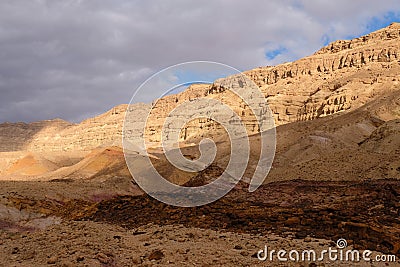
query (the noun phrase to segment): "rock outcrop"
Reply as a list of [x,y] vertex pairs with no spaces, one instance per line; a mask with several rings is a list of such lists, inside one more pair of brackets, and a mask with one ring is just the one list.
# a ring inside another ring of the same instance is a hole
[[[399,89],[400,57],[400,23],[394,23],[388,27],[353,40],[333,42],[312,55],[296,61],[272,67],[260,67],[244,73],[260,87],[268,102],[273,113],[276,126],[292,122],[310,120],[358,108],[379,96]],[[73,151],[78,150],[89,151],[100,146],[121,145],[123,123],[127,108],[133,112],[134,116],[129,116],[129,123],[136,125],[128,134],[134,139],[140,135],[144,125],[146,116],[151,106],[150,104],[135,104],[131,105],[120,105],[99,116],[74,124],[59,120],[38,122],[29,124],[19,123],[0,124],[0,152],[24,150],[35,151]],[[226,88],[240,84],[237,77],[233,76],[216,81],[211,85],[193,85],[179,94],[166,96],[155,102],[147,124],[145,135],[147,141],[157,145],[161,139],[161,132],[166,116],[176,107],[184,102],[204,97],[218,100],[230,106],[242,119],[249,134],[257,133],[260,129],[254,116],[247,105]],[[181,132],[180,141],[189,141],[209,135],[220,135],[222,128],[213,120],[205,118],[188,121]]]
[[256,82],[266,96],[275,115],[277,124],[281,125],[289,122],[309,120],[333,114],[342,111],[359,107],[373,99],[374,97],[399,88],[400,54],[400,23],[394,23],[388,27],[359,38],[347,41],[336,41],[321,49],[313,55],[291,63],[282,64],[275,67],[262,67],[244,73]]

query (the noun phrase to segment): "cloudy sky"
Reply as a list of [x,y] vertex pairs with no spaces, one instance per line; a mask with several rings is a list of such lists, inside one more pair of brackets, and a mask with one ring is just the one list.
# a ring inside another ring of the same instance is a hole
[[[187,61],[206,60],[221,62],[242,70],[294,60],[312,53],[333,40],[356,37],[385,26],[394,21],[400,21],[400,0],[379,1],[359,0],[274,1],[210,0],[200,1],[192,0],[144,1],[122,0],[107,1],[97,0],[67,0],[63,1],[49,0],[1,0],[0,8],[0,121],[32,121],[57,117],[76,122],[88,117],[99,114],[121,103],[128,103],[137,87],[152,74],[168,66]],[[144,101],[149,101],[159,96],[160,92],[149,90]]]

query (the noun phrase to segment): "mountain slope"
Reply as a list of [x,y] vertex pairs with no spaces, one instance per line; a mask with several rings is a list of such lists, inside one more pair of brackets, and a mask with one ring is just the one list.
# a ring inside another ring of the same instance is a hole
[[[337,41],[302,59],[272,67],[261,67],[245,72],[261,89],[270,105],[277,125],[278,147],[274,165],[269,178],[273,180],[304,179],[327,179],[400,178],[397,146],[399,142],[398,120],[400,116],[400,24],[394,23],[388,27],[359,38],[347,41]],[[122,136],[122,128],[127,107],[136,116],[129,116],[130,122],[139,128],[131,133],[132,141],[139,137],[141,128],[151,104],[135,104],[118,106],[98,116],[76,124],[55,120],[31,123],[10,123],[0,124],[0,151],[4,155],[0,161],[1,174],[11,179],[13,175],[49,179],[60,177],[89,178],[114,175],[129,176],[120,147]],[[161,98],[153,108],[148,127],[150,133],[148,141],[159,144],[162,125],[167,114],[182,102],[199,97],[204,97],[227,101],[242,117],[257,149],[258,130],[255,126],[252,115],[247,112],[240,101],[233,97],[224,85],[233,83],[237,77],[231,76],[216,81],[211,85],[193,85],[183,92]],[[224,169],[229,158],[229,147],[221,133],[221,127],[211,120],[196,120],[187,124],[183,130],[186,135],[181,139],[188,145],[184,153],[190,156],[198,154],[196,146],[189,146],[202,137],[217,138],[220,151],[215,166]],[[192,174],[164,170],[169,179],[177,183],[186,183],[192,178]],[[162,155],[158,155],[157,166],[170,170]],[[253,151],[250,165],[255,167],[258,152]],[[59,152],[64,156],[48,159]],[[251,177],[251,166],[245,176]],[[70,156],[73,160],[65,160]]]
[[[296,121],[309,120],[360,107],[379,96],[396,89],[399,82],[400,64],[400,23],[394,23],[388,27],[359,38],[347,41],[337,41],[323,48],[314,54],[294,62],[282,64],[274,67],[263,67],[245,72],[261,89],[267,98],[275,117],[276,124],[280,125]],[[42,122],[31,124],[0,124],[0,151],[28,150],[33,151],[57,151],[90,150],[98,146],[111,145],[120,145],[123,120],[127,106],[121,105],[99,116],[86,120],[79,124],[69,124],[65,122]],[[185,91],[176,95],[164,97],[154,108],[156,115],[154,120],[150,122],[150,128],[154,128],[156,133],[153,138],[158,142],[160,138],[159,133],[163,121],[156,118],[163,118],[171,110],[183,101],[201,96],[222,99],[228,93],[217,89],[222,82],[218,82],[213,85],[194,85]],[[214,125],[209,122],[197,122],[185,129],[196,137],[200,126],[205,131],[214,129]],[[136,118],[142,118],[150,105],[136,104],[129,107],[137,112]],[[236,103],[236,108],[239,112],[242,108]],[[232,79],[228,76],[225,80]]]

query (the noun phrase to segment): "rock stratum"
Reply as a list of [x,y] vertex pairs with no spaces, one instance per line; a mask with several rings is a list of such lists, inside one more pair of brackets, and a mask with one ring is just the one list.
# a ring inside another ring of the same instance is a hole
[[[272,174],[276,171],[281,179],[302,178],[304,173],[297,169],[308,163],[330,169],[329,162],[339,161],[343,151],[353,151],[342,156],[356,154],[360,157],[372,158],[375,153],[378,159],[394,157],[398,152],[397,148],[399,127],[395,120],[400,118],[399,98],[400,48],[400,23],[393,23],[388,27],[352,40],[340,40],[332,43],[309,56],[296,61],[270,67],[262,67],[244,72],[261,90],[268,102],[273,115],[278,134],[277,156]],[[150,104],[137,104],[117,106],[103,114],[76,124],[57,119],[30,123],[0,123],[0,175],[10,179],[23,179],[20,177],[31,177],[49,179],[57,176],[68,177],[78,173],[74,170],[85,164],[74,166],[88,156],[93,157],[93,153],[99,153],[99,158],[103,157],[107,147],[121,147],[123,124],[127,109],[130,111],[129,122],[137,127],[128,133],[133,141],[140,137],[145,118],[150,110],[145,136],[147,142],[156,146],[160,144],[162,127],[166,117],[172,110],[183,102],[205,97],[226,103],[240,116],[245,125],[249,135],[256,135],[260,130],[254,116],[246,105],[228,89],[241,83],[237,75],[216,80],[213,84],[194,84],[179,94],[166,96]],[[212,137],[222,144],[226,137],[219,124],[210,119],[196,119],[188,122],[181,131],[180,140],[191,146],[204,137]],[[373,159],[363,162],[372,165],[365,168],[361,167],[356,171],[338,168],[338,174],[329,173],[326,178],[354,179],[358,177],[375,176],[376,168],[372,169],[373,164],[383,164],[381,159],[377,162]],[[397,164],[398,160],[393,159],[387,166],[380,168],[379,177],[398,177]],[[108,171],[93,169],[92,173],[78,176],[83,178]],[[222,156],[217,160],[222,165],[226,163],[226,157]],[[339,174],[344,170],[348,170],[345,176]],[[361,163],[352,162],[353,168]],[[319,172],[308,176],[315,177]],[[212,110],[212,106],[204,108]],[[313,164],[318,160],[321,164]],[[220,145],[221,150],[226,146]]]

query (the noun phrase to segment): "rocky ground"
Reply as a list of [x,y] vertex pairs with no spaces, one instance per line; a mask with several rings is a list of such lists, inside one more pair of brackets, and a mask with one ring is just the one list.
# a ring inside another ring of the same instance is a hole
[[310,182],[298,180],[282,183],[275,183],[264,186],[254,193],[248,193],[244,188],[235,190],[223,198],[206,206],[191,208],[177,208],[166,205],[146,196],[122,197],[106,200],[98,204],[96,212],[92,215],[84,218],[97,221],[104,221],[126,227],[133,227],[150,223],[162,224],[183,224],[187,226],[256,234],[271,232],[277,233],[283,236],[293,232],[296,238],[302,239],[309,236],[334,240],[344,237],[352,242],[356,248],[375,250],[400,255],[400,182],[395,180],[366,181],[358,183],[344,182]]
[[[241,185],[219,201],[206,206],[195,208],[179,208],[168,206],[140,193],[108,196],[95,199],[90,197],[92,190],[87,190],[87,196],[75,195],[67,199],[66,195],[75,191],[74,186],[84,187],[80,181],[58,182],[45,182],[33,184],[21,182],[1,182],[0,235],[0,266],[6,266],[163,266],[257,266],[350,266],[348,262],[310,262],[289,263],[271,262],[260,262],[255,254],[266,245],[271,249],[312,249],[319,251],[335,245],[336,239],[345,238],[352,247],[360,250],[369,249],[381,254],[395,254],[400,260],[400,201],[400,182],[396,180],[384,180],[356,182],[316,182],[296,180],[264,185],[254,193],[247,193],[245,184]],[[360,262],[351,266],[388,266],[375,263]],[[56,191],[62,192],[65,187],[63,199],[57,197]],[[53,193],[53,198],[45,198],[46,190]],[[395,267],[398,263],[386,263]],[[19,188],[19,195],[14,193]]]

